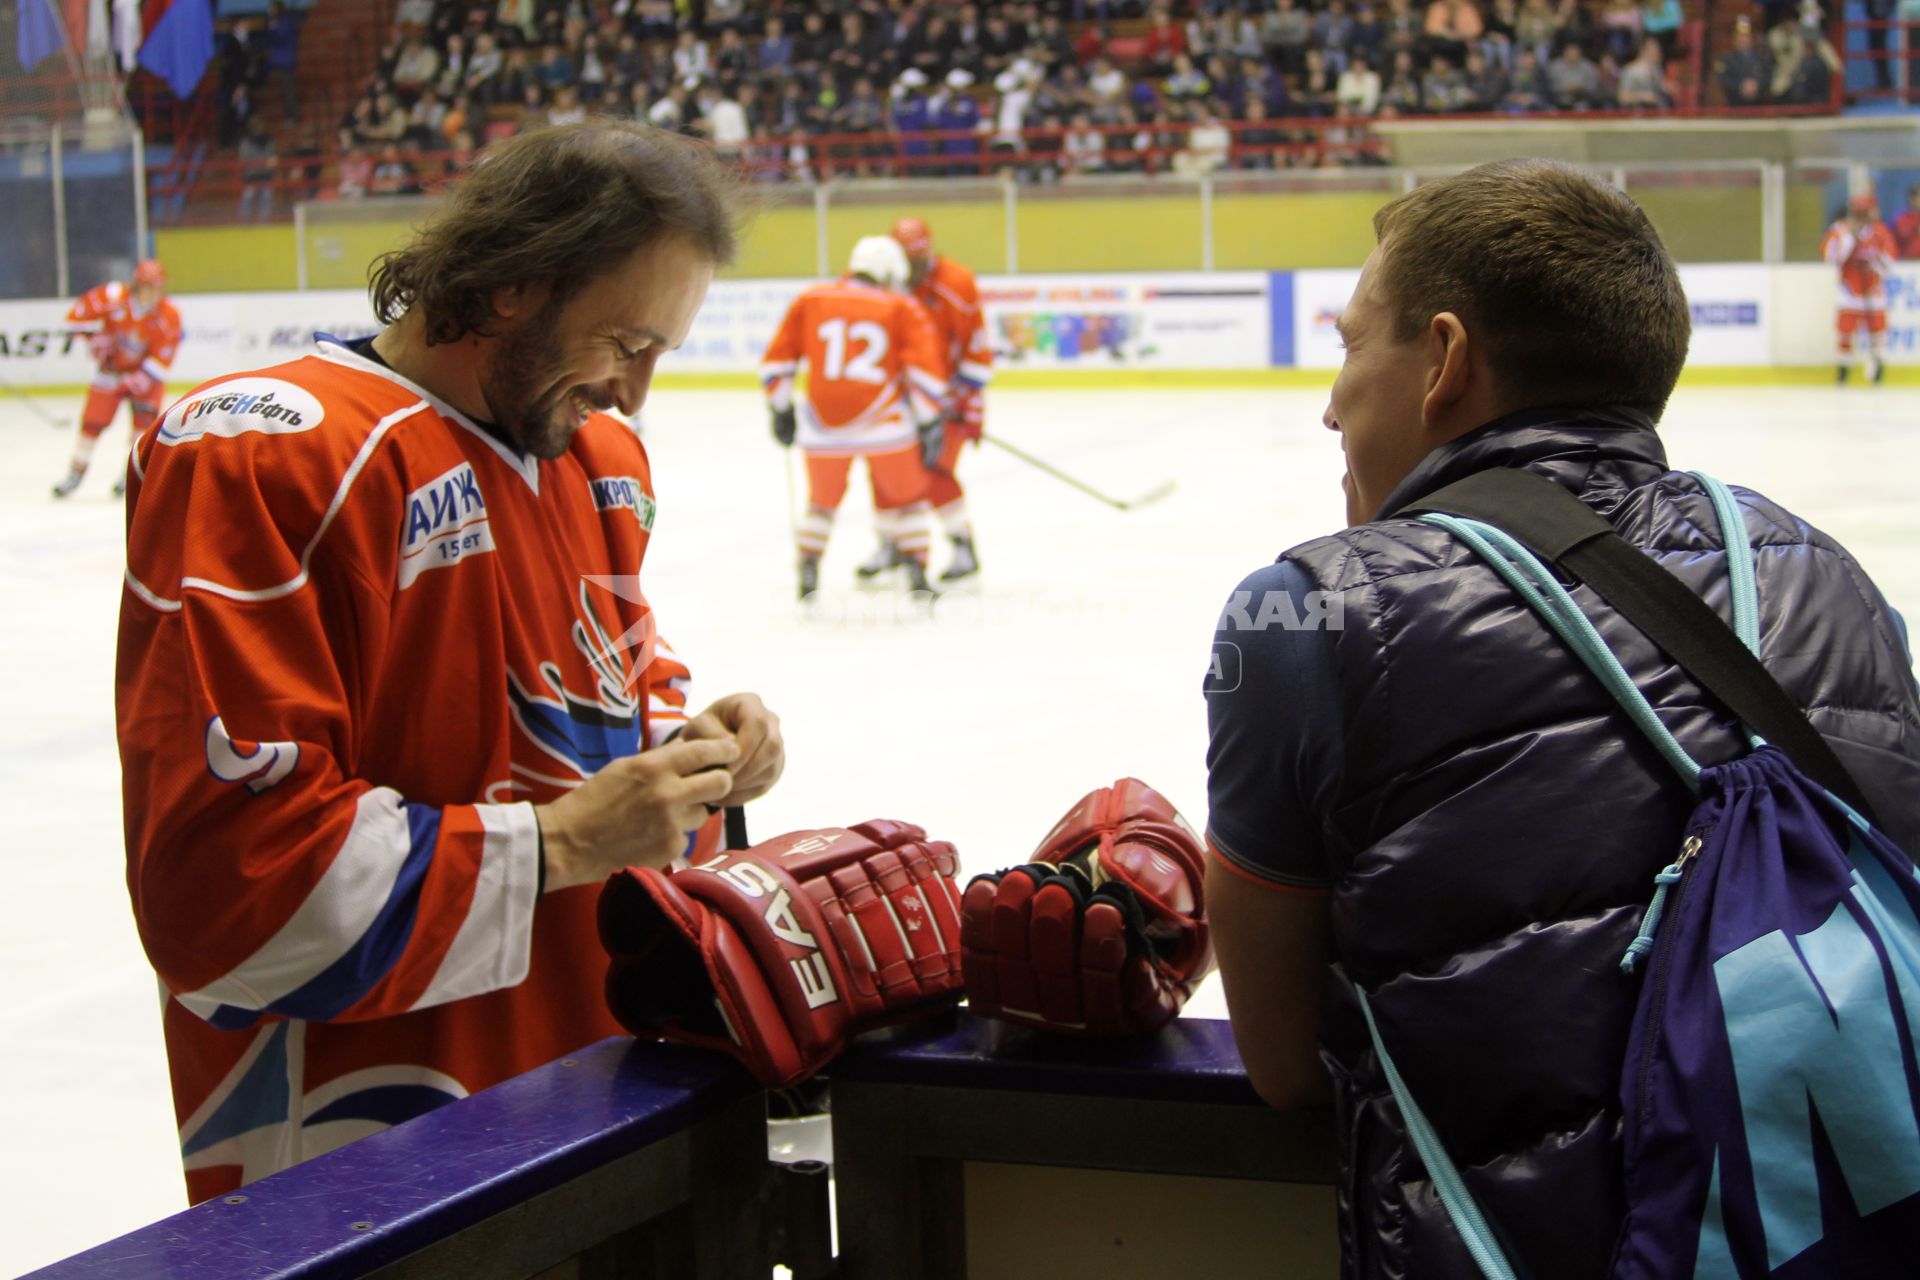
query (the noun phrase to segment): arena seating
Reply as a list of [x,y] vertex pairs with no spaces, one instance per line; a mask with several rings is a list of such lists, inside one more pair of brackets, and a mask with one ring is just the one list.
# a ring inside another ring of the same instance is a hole
[[[1430,4],[1352,0],[1344,17],[1319,0],[1301,0],[1307,37],[1298,43],[1264,0],[982,4],[979,30],[934,29],[933,19],[958,23],[962,6],[926,6],[904,27],[875,7],[866,33],[849,39],[833,19],[809,29],[806,6],[780,2],[691,8],[642,3],[568,19],[543,4],[466,5],[458,0],[317,0],[302,30],[297,114],[279,112],[264,84],[252,84],[236,114],[233,92],[251,73],[229,47],[208,77],[218,100],[218,148],[186,140],[159,185],[193,189],[183,221],[286,218],[297,201],[430,192],[462,170],[479,147],[529,126],[609,112],[709,136],[763,182],[806,182],[834,178],[1008,175],[1029,182],[1120,172],[1190,176],[1218,169],[1322,168],[1380,162],[1370,121],[1400,117],[1832,112],[1841,105],[1836,26],[1803,29],[1799,9],[1755,9],[1744,0],[1581,0],[1570,6],[1472,0],[1480,35],[1464,41],[1430,33]],[[1729,99],[1736,29],[1764,12],[1780,18],[1775,29],[1753,32],[1769,73],[1758,103]],[[234,146],[252,116],[269,124],[248,154]],[[1569,44],[1584,50],[1584,69],[1551,66]],[[1521,68],[1524,50],[1540,55],[1539,81]],[[1628,64],[1650,46],[1652,74]],[[498,49],[476,58],[482,37]]]

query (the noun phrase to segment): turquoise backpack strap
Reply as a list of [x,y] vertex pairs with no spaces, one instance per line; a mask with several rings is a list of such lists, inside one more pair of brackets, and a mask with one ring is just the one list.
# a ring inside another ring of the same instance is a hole
[[1801,707],[1716,611],[1690,587],[1620,535],[1599,514],[1562,486],[1524,470],[1496,468],[1471,475],[1397,511],[1402,516],[1433,512],[1488,521],[1591,590],[1736,717],[1790,758],[1809,779],[1871,820],[1871,804],[1833,748]]
[[1703,472],[1689,472],[1701,484],[1712,502],[1722,535],[1731,582],[1733,629],[1743,644],[1758,656],[1760,635],[1756,584],[1752,549],[1743,517],[1731,492],[1726,485]]
[[1498,528],[1483,522],[1432,512],[1418,519],[1448,529],[1480,554],[1499,575],[1518,592],[1593,673],[1682,779],[1697,789],[1700,767],[1673,738],[1619,661],[1567,591],[1532,552]]
[[1355,983],[1353,987],[1379,1062],[1400,1111],[1409,1136],[1452,1222],[1486,1280],[1516,1280],[1516,1274],[1498,1244],[1484,1216],[1431,1125],[1411,1095],[1384,1044],[1365,992]]

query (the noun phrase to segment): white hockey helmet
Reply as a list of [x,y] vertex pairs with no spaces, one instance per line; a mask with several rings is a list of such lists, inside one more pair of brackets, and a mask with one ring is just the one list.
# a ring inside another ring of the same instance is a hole
[[848,270],[850,274],[864,275],[889,289],[901,289],[910,277],[910,266],[904,250],[896,239],[888,235],[865,236],[856,242],[849,259]]

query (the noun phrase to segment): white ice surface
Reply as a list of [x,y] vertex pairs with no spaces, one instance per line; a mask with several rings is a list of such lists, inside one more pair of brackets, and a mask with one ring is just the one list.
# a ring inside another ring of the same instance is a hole
[[[1170,499],[1132,514],[1110,510],[991,447],[964,462],[985,570],[977,588],[925,619],[890,594],[855,591],[850,572],[872,547],[864,499],[850,497],[825,564],[826,593],[812,618],[793,603],[786,471],[754,392],[658,392],[645,413],[661,508],[644,582],[669,637],[696,670],[696,696],[755,689],[782,715],[790,754],[786,780],[750,813],[756,835],[882,816],[909,819],[958,844],[970,873],[1016,862],[1082,791],[1132,772],[1164,789],[1197,825],[1204,821],[1204,714],[1199,688],[1215,614],[1238,579],[1293,543],[1338,526],[1342,513],[1338,444],[1318,426],[1321,392],[1168,390],[992,393],[989,428],[1122,498],[1176,480]],[[111,694],[123,516],[107,489],[127,436],[116,428],[79,495],[55,504],[46,490],[63,471],[70,438],[0,395],[0,671],[0,811],[12,815],[0,847],[0,1275],[39,1266],[184,1207],[153,978],[137,945],[125,891]],[[1681,392],[1667,417],[1671,461],[1763,490],[1842,539],[1909,618],[1920,617],[1920,392],[1902,389],[1769,388]],[[1187,1012],[1224,1017],[1216,983]],[[48,412],[71,416],[75,405],[43,400]]]

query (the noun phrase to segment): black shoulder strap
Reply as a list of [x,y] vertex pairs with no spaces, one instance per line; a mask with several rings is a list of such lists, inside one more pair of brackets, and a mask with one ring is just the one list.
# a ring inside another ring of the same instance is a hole
[[1600,516],[1561,485],[1523,470],[1499,468],[1469,476],[1395,512],[1396,517],[1436,511],[1478,519],[1506,531],[1536,554],[1586,583],[1749,727],[1787,754],[1809,777],[1872,820],[1866,799],[1825,738],[1721,617],[1682,582],[1622,537]]

